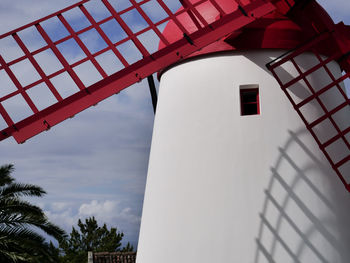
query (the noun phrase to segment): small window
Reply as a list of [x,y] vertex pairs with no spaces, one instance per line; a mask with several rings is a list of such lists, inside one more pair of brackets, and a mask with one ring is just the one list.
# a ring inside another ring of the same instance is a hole
[[[241,114],[242,116],[249,115],[256,115],[260,114],[259,103],[259,90],[257,86],[258,85],[244,85],[240,87],[240,91],[241,109]],[[257,88],[248,88],[252,86]]]

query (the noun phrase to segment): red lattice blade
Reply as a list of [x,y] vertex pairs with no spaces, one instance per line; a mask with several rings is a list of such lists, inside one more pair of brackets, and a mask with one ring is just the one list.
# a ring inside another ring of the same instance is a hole
[[[3,85],[0,89],[0,140],[12,136],[20,143],[68,118],[156,72],[180,60],[232,32],[241,28],[275,9],[274,5],[263,0],[244,1],[238,10],[226,13],[217,0],[181,1],[188,4],[174,13],[170,10],[175,7],[166,5],[163,0],[145,0],[141,1],[131,0],[128,6],[119,7],[119,2],[114,6],[106,0],[96,1],[84,0],[61,11],[13,31],[0,36],[0,81]],[[174,22],[184,37],[170,42],[161,32],[161,28],[170,21]],[[207,21],[199,11],[202,4],[210,4],[217,12],[218,21]],[[188,30],[179,17],[188,15],[197,26],[197,30]],[[163,47],[157,51],[150,48],[144,36],[148,39],[152,37],[153,44],[162,41]],[[164,16],[153,18],[155,5]],[[32,38],[24,38],[29,31]],[[136,26],[131,22],[136,20],[140,23]],[[1,50],[1,43],[5,43],[5,49]],[[132,48],[133,52],[127,51]]]
[[[348,191],[350,190],[350,101],[346,93],[344,81],[348,80],[350,76],[348,55],[347,51],[350,49],[350,45],[345,48],[349,43],[347,39],[341,39],[337,37],[338,33],[337,30],[332,32],[328,32],[321,34],[310,42],[299,48],[284,55],[268,64],[268,68],[276,79],[314,139],[336,173]],[[321,55],[320,51],[324,51],[325,47],[334,54]],[[299,59],[301,55],[308,56],[308,63],[305,63],[305,59]],[[293,68],[287,75],[283,67]],[[340,75],[339,64],[345,69],[344,73]]]

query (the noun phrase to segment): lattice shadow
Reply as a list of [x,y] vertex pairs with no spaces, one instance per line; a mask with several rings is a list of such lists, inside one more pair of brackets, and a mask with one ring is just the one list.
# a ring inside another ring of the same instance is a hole
[[[306,145],[302,142],[301,137],[307,132],[304,130],[297,133],[289,132],[290,136],[283,148],[279,148],[280,153],[275,166],[271,168],[271,177],[265,193],[265,198],[263,208],[260,214],[260,225],[256,243],[255,263],[270,262],[284,262],[302,262],[343,263],[348,262],[350,254],[348,248],[350,241],[350,231],[347,227],[350,217],[350,198],[340,183],[336,179],[328,165],[323,164]],[[294,161],[293,151],[296,147],[309,157],[312,161],[303,166]],[[290,167],[292,176],[284,176],[282,169],[286,165]],[[310,174],[310,170],[317,174],[319,181],[315,181]],[[320,181],[324,183],[324,187],[320,186]],[[311,204],[319,204],[317,208]],[[324,192],[332,193],[326,196]],[[310,197],[311,201],[303,196]]]

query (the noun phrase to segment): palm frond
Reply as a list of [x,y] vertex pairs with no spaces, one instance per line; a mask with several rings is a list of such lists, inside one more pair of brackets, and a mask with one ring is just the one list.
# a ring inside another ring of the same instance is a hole
[[59,227],[49,222],[41,208],[26,201],[21,199],[23,197],[41,197],[46,193],[41,187],[30,184],[15,183],[11,173],[14,170],[13,165],[4,165],[0,167],[0,262],[16,262],[20,263],[29,262],[42,262],[42,259],[47,259],[51,262],[55,262],[54,257],[54,252],[51,256],[53,249],[45,242],[45,238],[39,233],[42,231],[60,242],[65,240],[66,236],[65,232]]
[[46,193],[41,187],[30,184],[29,184],[12,183],[6,186],[5,186],[0,189],[0,197],[1,199],[10,198],[16,198],[26,196],[35,196],[40,197]]
[[26,215],[1,215],[0,213],[0,229],[1,231],[1,226],[14,227],[19,227],[23,228],[28,227],[35,227],[43,231],[48,235],[53,237],[59,241],[63,238],[67,237],[66,236],[65,231],[63,230],[59,227],[49,222],[47,218],[45,217],[41,217]]
[[30,204],[29,202],[21,200],[16,198],[12,198],[2,199],[0,197],[0,217],[1,215],[12,214],[26,214],[40,217],[44,216],[44,214],[41,208],[35,205]]
[[10,175],[14,170],[14,166],[11,164],[7,164],[9,165],[4,165],[0,166],[0,186],[1,186],[12,183],[15,179]]

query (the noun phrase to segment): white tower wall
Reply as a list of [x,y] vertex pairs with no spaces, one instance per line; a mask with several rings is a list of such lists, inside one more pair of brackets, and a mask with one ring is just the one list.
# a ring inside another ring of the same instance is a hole
[[[254,263],[273,262],[342,263],[349,262],[350,254],[350,196],[339,181],[275,80],[266,70],[265,64],[284,51],[262,51],[218,54],[191,60],[168,70],[162,75],[152,143],[138,250],[137,263],[206,263],[221,262]],[[240,85],[259,85],[260,105],[260,115],[240,116]],[[318,73],[310,80],[315,84],[327,81],[325,75]],[[313,62],[311,56],[304,55],[299,58],[299,63],[307,65]],[[340,75],[339,67],[335,63],[330,65],[334,74]],[[294,96],[303,96],[302,88],[295,91]],[[310,107],[310,114],[318,115],[318,109]],[[296,72],[291,68],[285,68],[286,72]],[[338,98],[330,97],[329,102]]]

